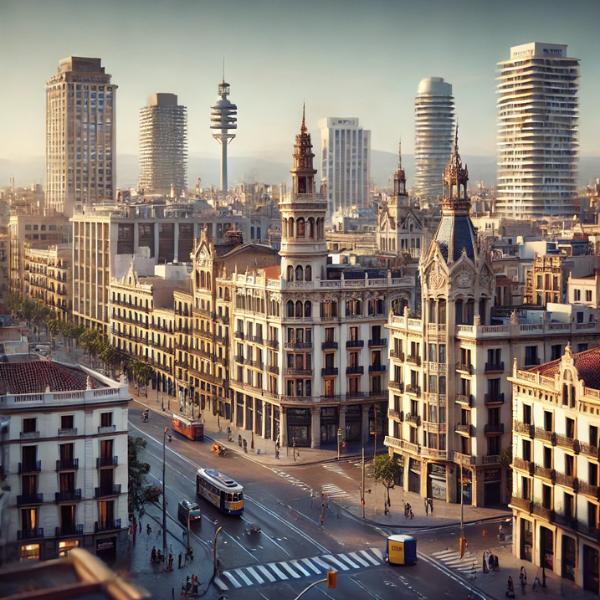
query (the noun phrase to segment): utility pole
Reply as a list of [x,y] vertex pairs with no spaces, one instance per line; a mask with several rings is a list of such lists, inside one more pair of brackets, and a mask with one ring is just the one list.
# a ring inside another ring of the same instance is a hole
[[163,496],[163,540],[163,552],[166,556],[167,552],[167,527],[166,496],[166,485],[165,481],[166,475],[166,436],[169,428],[165,425],[163,440],[163,471],[162,476],[163,490],[162,488]]
[[374,447],[374,459],[377,455],[377,405],[378,404],[374,403],[374,442],[375,440]]
[[362,518],[365,519],[365,462],[365,449],[363,443],[362,452],[362,479],[361,494],[361,498]]
[[218,535],[222,529],[221,525],[216,531],[215,533],[213,547],[214,563],[214,567],[216,573],[217,567],[217,539]]

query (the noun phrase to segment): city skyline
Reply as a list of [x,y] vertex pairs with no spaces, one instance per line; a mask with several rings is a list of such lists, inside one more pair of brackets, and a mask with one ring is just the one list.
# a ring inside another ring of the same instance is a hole
[[[464,155],[496,155],[496,64],[508,58],[509,47],[535,41],[569,44],[569,54],[581,60],[581,156],[598,155],[596,140],[600,134],[600,120],[594,115],[594,99],[600,92],[599,43],[592,28],[600,13],[600,8],[583,3],[572,4],[574,20],[559,19],[548,3],[533,2],[526,5],[485,6],[465,0],[455,5],[434,1],[423,4],[378,2],[365,8],[356,2],[307,3],[301,8],[288,3],[258,2],[250,6],[237,2],[227,9],[207,5],[192,6],[187,3],[147,2],[143,35],[137,30],[140,2],[76,3],[64,0],[50,4],[34,1],[24,4],[8,0],[0,9],[0,30],[4,56],[12,56],[0,64],[3,79],[0,158],[10,161],[44,154],[45,111],[44,82],[60,60],[69,56],[98,57],[120,87],[117,121],[117,154],[138,154],[137,114],[146,97],[158,91],[176,93],[189,112],[189,155],[219,157],[209,127],[215,85],[222,79],[225,58],[225,78],[235,89],[235,100],[239,107],[239,130],[231,154],[287,162],[303,99],[307,108],[307,128],[317,136],[319,119],[334,115],[360,118],[364,127],[373,132],[372,149],[394,152],[401,136],[406,155],[414,153],[414,100],[420,79],[439,76],[452,83]],[[519,17],[508,27],[498,26],[509,10],[519,11]],[[225,43],[220,36],[220,24],[226,13],[229,34]],[[309,26],[295,27],[304,13],[316,16]],[[19,44],[23,30],[27,32],[31,43]],[[96,23],[92,30],[79,26],[87,21]],[[180,41],[169,44],[174,35]],[[460,30],[460,36],[447,33]],[[263,27],[265,35],[256,34]]]

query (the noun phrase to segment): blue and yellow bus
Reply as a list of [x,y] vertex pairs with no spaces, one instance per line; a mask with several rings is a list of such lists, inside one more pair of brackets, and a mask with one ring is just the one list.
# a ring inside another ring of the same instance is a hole
[[213,469],[208,469],[200,468],[197,472],[196,482],[197,494],[201,497],[205,499],[225,513],[233,515],[242,515],[244,508],[244,504],[243,487],[233,480]]

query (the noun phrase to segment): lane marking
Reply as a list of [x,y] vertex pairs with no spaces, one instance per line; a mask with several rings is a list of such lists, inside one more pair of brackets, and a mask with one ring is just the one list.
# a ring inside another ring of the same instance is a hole
[[314,557],[312,560],[317,564],[321,566],[325,571],[329,571],[331,569],[331,565],[325,562],[318,557]]
[[294,579],[299,579],[300,575],[293,570],[288,564],[284,562],[280,562],[279,565],[290,573]]
[[260,584],[264,583],[264,579],[258,574],[254,568],[255,567],[246,567],[246,569],[258,582]]
[[312,563],[310,559],[306,558],[303,558],[302,561],[318,575],[322,574],[321,573],[321,571]]
[[238,582],[230,571],[226,571],[223,574],[234,586],[239,589],[243,586]]
[[358,552],[370,562],[375,565],[379,565],[380,563],[365,550],[362,550]]
[[311,573],[304,568],[304,567],[299,564],[298,560],[294,560],[290,561],[292,565],[307,577],[311,576]]
[[287,580],[290,578],[280,570],[279,570],[275,564],[276,563],[269,563],[267,566],[271,568],[275,574],[283,580]]
[[354,562],[346,555],[342,554],[338,554],[337,557],[341,560],[345,561],[353,568],[360,568],[359,564],[358,564]]
[[337,565],[344,571],[346,571],[350,570],[348,566],[331,555],[324,555],[322,558],[332,563],[333,563],[334,566]]
[[221,590],[222,591],[226,591],[229,589],[227,585],[218,577],[216,577],[214,578],[214,582]]
[[381,550],[377,548],[370,548],[371,551],[378,557],[381,562],[383,562],[383,555]]
[[257,565],[257,569],[258,569],[268,578],[270,582],[274,582],[277,580],[276,579],[267,568],[263,565]]
[[357,552],[352,552],[348,554],[355,560],[365,567],[369,567],[372,566],[368,564],[365,560],[358,556]]
[[258,562],[258,558],[250,551],[245,548],[239,541],[227,532],[223,531],[224,534],[235,543],[250,556],[252,557],[254,561]]
[[244,574],[241,568],[237,568],[233,570],[244,582],[246,585],[250,586],[254,585],[254,582]]

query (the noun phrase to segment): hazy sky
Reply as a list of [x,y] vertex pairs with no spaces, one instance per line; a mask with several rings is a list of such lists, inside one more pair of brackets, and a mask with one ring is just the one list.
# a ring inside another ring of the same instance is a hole
[[226,80],[231,84],[231,100],[238,105],[239,129],[229,151],[232,156],[253,156],[289,163],[291,146],[300,124],[302,103],[306,99],[307,122],[317,146],[317,120],[326,116],[358,117],[363,127],[372,131],[372,148],[395,152],[401,135],[405,152],[414,152],[414,97],[420,79],[438,75],[452,84],[461,128],[460,141],[462,154],[494,154],[496,138],[495,63],[509,58],[509,46],[536,41],[569,44],[569,55],[581,59],[581,153],[600,155],[600,34],[600,2],[596,0],[502,0],[336,0],[0,0],[0,158],[13,159],[45,154],[45,79],[55,73],[60,59],[70,56],[99,57],[117,86],[117,153],[136,154],[138,149],[138,114],[148,95],[158,92],[174,92],[188,109],[190,153],[219,156],[219,148],[209,129],[210,106],[216,99],[224,55]]

